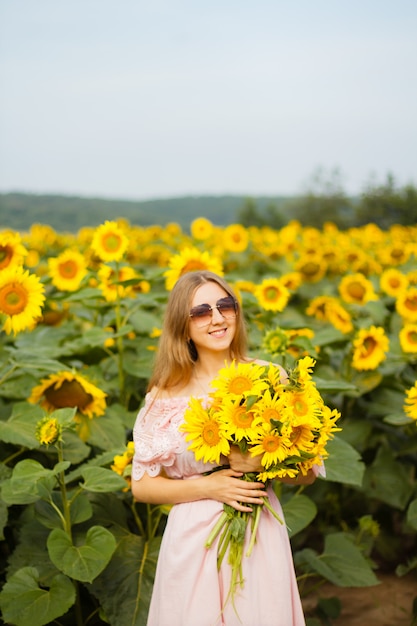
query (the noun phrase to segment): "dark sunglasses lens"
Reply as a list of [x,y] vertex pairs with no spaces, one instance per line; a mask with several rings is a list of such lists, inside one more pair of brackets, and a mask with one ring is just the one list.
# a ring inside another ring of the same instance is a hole
[[220,313],[225,317],[230,317],[236,315],[236,306],[235,301],[232,297],[228,297],[218,301],[217,306]]
[[211,320],[212,313],[209,305],[200,305],[192,309],[190,314],[193,319],[201,323],[208,322]]

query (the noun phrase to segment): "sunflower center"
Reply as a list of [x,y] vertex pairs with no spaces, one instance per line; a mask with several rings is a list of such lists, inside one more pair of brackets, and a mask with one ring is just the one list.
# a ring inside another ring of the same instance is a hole
[[365,357],[371,355],[375,349],[377,345],[377,343],[373,337],[367,337],[363,343],[363,347],[364,355]]
[[280,443],[278,438],[272,435],[267,435],[264,439],[262,444],[265,451],[271,453],[276,451],[279,447]]
[[229,392],[238,395],[240,395],[245,392],[250,390],[252,386],[251,380],[244,376],[236,376],[230,381],[229,388]]
[[8,266],[10,262],[11,257],[12,259],[13,252],[11,247],[6,245],[7,246],[0,246],[0,269],[2,269]]
[[28,303],[28,294],[25,288],[20,283],[11,283],[3,286],[0,290],[0,310],[5,314],[11,316],[19,314],[24,311]]
[[305,400],[300,397],[296,397],[293,405],[294,411],[297,416],[301,416],[305,415],[308,411],[308,405],[305,401]]
[[220,440],[219,429],[218,424],[214,421],[208,421],[204,426],[202,430],[202,438],[207,446],[214,446],[218,444]]
[[207,269],[207,265],[203,263],[197,259],[193,259],[188,261],[181,271],[181,275],[186,274],[184,273],[195,271]]
[[270,302],[274,302],[279,298],[280,294],[279,290],[275,287],[269,287],[265,290],[264,295],[265,299]]
[[404,303],[405,307],[410,310],[413,311],[417,311],[417,297],[413,298],[407,298]]
[[273,420],[278,421],[280,416],[278,411],[276,409],[272,408],[268,408],[263,412],[262,416],[263,420],[270,423],[272,419]]
[[363,285],[360,284],[356,282],[350,284],[348,290],[350,295],[356,300],[362,300],[365,295],[366,291]]
[[320,270],[320,268],[318,264],[313,262],[314,261],[309,261],[304,264],[301,269],[302,274],[306,276],[315,276]]
[[59,264],[59,272],[62,277],[69,279],[74,278],[77,274],[78,265],[72,260],[68,260]]
[[85,391],[82,385],[76,380],[69,381],[65,380],[57,390],[52,386],[45,390],[44,394],[47,401],[53,406],[57,408],[76,407],[81,411],[93,402],[93,396]]
[[408,341],[413,344],[417,344],[417,331],[411,331],[408,335]]
[[111,232],[105,235],[102,240],[102,244],[104,249],[108,252],[116,252],[120,249],[122,241],[121,237],[117,233]]
[[296,445],[301,438],[302,434],[302,428],[301,426],[297,426],[293,428],[291,433],[290,435],[290,439],[293,444]]
[[253,418],[253,414],[246,411],[244,407],[239,407],[234,413],[232,418],[235,425],[240,428],[248,428],[252,424]]

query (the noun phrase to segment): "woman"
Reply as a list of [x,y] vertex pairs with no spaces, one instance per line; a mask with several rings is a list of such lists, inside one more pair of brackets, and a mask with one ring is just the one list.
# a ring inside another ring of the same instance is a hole
[[[282,509],[272,489],[260,483],[239,480],[244,472],[261,470],[259,459],[242,454],[236,447],[225,462],[231,466],[208,474],[214,465],[196,461],[179,430],[190,396],[208,398],[210,384],[220,369],[233,360],[247,363],[245,326],[241,309],[231,288],[222,278],[208,271],[186,273],[177,282],[169,297],[159,348],[144,407],[140,410],[134,429],[135,452],[132,474],[132,493],[138,501],[156,504],[172,504],[160,550],[147,626],[304,626],[304,619],[295,576],[290,545],[285,525],[280,525],[270,512],[263,509],[255,546],[251,556],[243,561],[244,586],[235,593],[234,603],[226,602],[230,583],[230,567],[225,559],[217,572],[216,545],[207,550],[204,543],[222,512],[224,502],[242,512],[251,511],[251,505],[261,504],[265,496],[282,518]],[[307,476],[297,479],[298,483],[311,483],[315,477],[311,471]]]

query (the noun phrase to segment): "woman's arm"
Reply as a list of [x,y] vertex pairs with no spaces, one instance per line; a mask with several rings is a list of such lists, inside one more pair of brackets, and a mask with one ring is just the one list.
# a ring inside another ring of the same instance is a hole
[[248,512],[252,510],[250,504],[263,504],[263,497],[268,497],[262,483],[254,482],[248,482],[240,480],[242,473],[230,469],[216,470],[210,474],[191,479],[173,479],[160,475],[152,477],[145,473],[140,480],[132,480],[132,493],[136,500],[152,504],[175,504],[206,499],[212,499],[229,505],[239,511]]

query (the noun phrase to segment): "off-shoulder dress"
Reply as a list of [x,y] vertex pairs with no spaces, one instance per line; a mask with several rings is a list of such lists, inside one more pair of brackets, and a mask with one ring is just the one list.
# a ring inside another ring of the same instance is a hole
[[[215,542],[210,550],[204,547],[207,538],[223,510],[222,503],[208,499],[174,505],[170,511],[160,549],[147,626],[306,626],[295,575],[291,550],[287,530],[267,510],[263,509],[255,546],[251,555],[243,559],[244,588],[237,591],[234,608],[230,602],[223,606],[229,589],[230,579],[230,568],[225,558],[219,572],[216,564],[217,548]],[[134,428],[135,455],[133,460],[132,477],[139,480],[146,471],[151,476],[157,476],[163,468],[166,475],[173,479],[192,480],[216,466],[196,461],[178,427],[182,422],[189,398],[183,397],[153,399],[148,393],[144,405],[139,412]],[[270,503],[283,519],[281,506],[273,491],[269,488]]]

